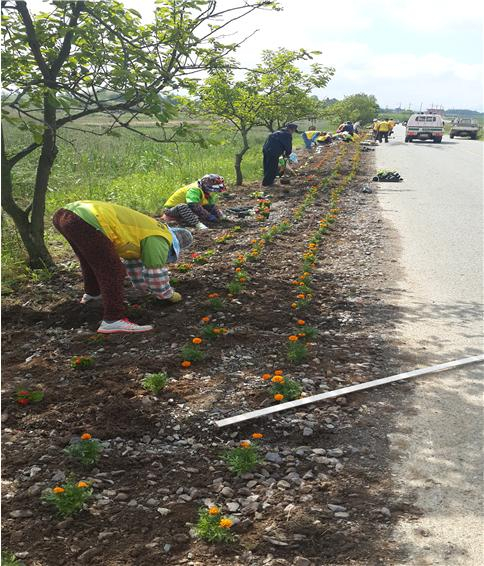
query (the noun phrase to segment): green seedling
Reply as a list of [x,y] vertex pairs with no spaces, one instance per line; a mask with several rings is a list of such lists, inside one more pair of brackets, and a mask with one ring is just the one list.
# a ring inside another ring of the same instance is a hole
[[248,441],[242,441],[241,445],[225,451],[222,456],[228,467],[234,474],[239,475],[252,471],[261,461],[261,458],[259,454],[257,445]]
[[149,391],[156,395],[165,387],[169,378],[167,374],[163,372],[157,373],[148,373],[141,381],[142,386],[148,391]]
[[91,467],[99,461],[102,450],[101,444],[97,439],[93,439],[90,434],[84,433],[79,440],[72,443],[64,449],[64,452],[72,459],[79,462],[82,465],[86,467]]

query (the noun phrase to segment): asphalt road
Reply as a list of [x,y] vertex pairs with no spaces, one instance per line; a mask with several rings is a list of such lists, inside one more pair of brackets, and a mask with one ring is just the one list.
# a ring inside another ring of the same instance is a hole
[[[402,273],[393,283],[402,313],[397,325],[403,371],[484,353],[482,308],[483,300],[483,142],[464,139],[450,140],[446,135],[441,145],[430,142],[404,143],[404,127],[397,127],[395,138],[375,149],[377,167],[398,171],[405,180],[399,184],[380,183],[377,192],[386,217],[398,232],[398,254]],[[394,534],[408,556],[397,564],[443,564],[476,566],[484,564],[482,508],[482,433],[483,429],[482,390],[484,363],[420,379],[412,396],[406,400],[397,417],[397,431],[390,435],[394,457],[393,472],[402,496],[416,504],[423,512],[418,521],[400,522]]]

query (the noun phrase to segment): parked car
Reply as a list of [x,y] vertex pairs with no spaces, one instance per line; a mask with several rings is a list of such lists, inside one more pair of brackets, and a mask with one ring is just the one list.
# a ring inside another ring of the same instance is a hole
[[480,126],[476,120],[471,118],[459,118],[455,120],[454,119],[449,135],[452,140],[455,136],[462,137],[469,137],[472,139],[477,139],[477,136],[480,129]]
[[444,125],[441,115],[419,113],[411,115],[406,124],[406,129],[405,142],[411,142],[417,139],[422,140],[431,140],[435,143],[441,143],[444,130]]

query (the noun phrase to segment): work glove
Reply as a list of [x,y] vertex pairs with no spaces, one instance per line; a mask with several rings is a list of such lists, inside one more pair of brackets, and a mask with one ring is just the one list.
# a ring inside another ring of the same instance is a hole
[[195,227],[196,228],[200,230],[208,230],[208,227],[203,224],[204,223],[198,222]]
[[173,303],[177,303],[181,301],[182,300],[182,296],[180,293],[176,292],[175,291],[171,297],[167,299],[168,302]]

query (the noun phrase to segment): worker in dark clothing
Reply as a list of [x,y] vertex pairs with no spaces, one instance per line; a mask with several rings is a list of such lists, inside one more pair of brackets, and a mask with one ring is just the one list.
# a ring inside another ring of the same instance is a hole
[[291,123],[269,135],[263,147],[263,161],[264,177],[262,182],[262,186],[267,187],[273,185],[278,173],[279,156],[289,157],[292,152],[292,134],[298,131],[296,124]]

